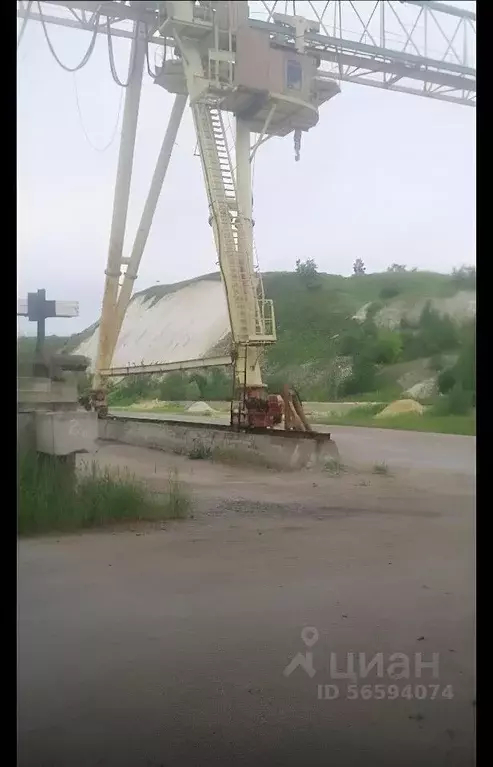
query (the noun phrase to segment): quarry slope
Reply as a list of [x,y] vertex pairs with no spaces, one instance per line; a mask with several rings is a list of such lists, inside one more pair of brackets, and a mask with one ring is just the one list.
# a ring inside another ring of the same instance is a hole
[[[427,272],[408,272],[397,275],[389,272],[364,275],[360,277],[343,277],[338,275],[318,274],[312,284],[291,271],[264,274],[265,295],[274,300],[279,341],[268,351],[267,362],[271,369],[285,369],[292,366],[301,367],[315,363],[322,369],[329,354],[331,339],[344,330],[350,317],[364,319],[369,305],[377,301],[380,308],[374,319],[381,326],[396,326],[402,317],[416,318],[428,300],[438,312],[448,314],[459,322],[476,314],[476,292],[457,283],[452,276]],[[209,356],[214,353],[225,353],[228,347],[229,319],[223,287],[218,272],[173,285],[157,285],[137,293],[130,303],[112,364],[118,366],[172,362]],[[94,364],[96,354],[98,330],[97,324],[70,340],[69,350],[89,357]],[[388,292],[394,292],[395,296],[384,298]]]
[[[176,285],[176,289],[160,295],[158,287],[135,295],[130,304],[125,318],[113,361],[113,366],[122,366],[163,362],[173,362],[204,357],[229,333],[229,320],[223,287],[219,279],[202,279],[189,283]],[[76,347],[75,353],[85,355],[94,363],[97,350],[98,329],[94,326],[88,337]]]

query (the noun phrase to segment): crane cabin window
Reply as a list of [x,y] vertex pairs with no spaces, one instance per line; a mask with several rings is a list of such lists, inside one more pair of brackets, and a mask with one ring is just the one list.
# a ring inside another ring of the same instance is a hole
[[302,88],[302,68],[300,62],[292,59],[288,59],[286,66],[286,74],[287,88],[292,90],[296,90],[300,91]]

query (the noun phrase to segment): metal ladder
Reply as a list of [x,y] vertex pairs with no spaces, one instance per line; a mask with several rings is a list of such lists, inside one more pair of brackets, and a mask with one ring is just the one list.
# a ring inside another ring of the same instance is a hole
[[[272,302],[259,298],[257,291],[259,279],[252,269],[250,256],[245,245],[243,225],[239,212],[234,174],[221,111],[217,106],[204,103],[194,103],[192,108],[210,208],[220,266],[225,284],[233,337],[236,343],[244,344],[267,343],[275,340]],[[266,312],[273,315],[266,317]]]

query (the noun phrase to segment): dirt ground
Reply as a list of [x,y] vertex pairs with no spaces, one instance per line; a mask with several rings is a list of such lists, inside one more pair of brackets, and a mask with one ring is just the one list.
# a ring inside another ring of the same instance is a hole
[[[128,767],[217,764],[292,767],[296,765],[462,767],[474,766],[475,683],[474,674],[474,476],[400,469],[382,475],[348,466],[339,474],[304,472],[290,474],[214,464],[128,446],[106,445],[96,456],[100,465],[127,467],[157,491],[165,486],[170,470],[176,469],[190,488],[194,504],[192,520],[19,542],[19,767],[111,766]],[[368,674],[366,664],[381,653],[383,669],[376,663]],[[419,665],[434,660],[434,668]]]

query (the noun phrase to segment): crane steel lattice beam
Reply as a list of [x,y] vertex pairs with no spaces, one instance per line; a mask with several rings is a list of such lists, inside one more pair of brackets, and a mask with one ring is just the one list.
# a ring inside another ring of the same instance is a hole
[[253,18],[250,23],[258,28],[269,29],[282,40],[294,45],[294,36],[289,37],[278,22],[277,9],[288,13],[295,11],[318,24],[318,29],[305,33],[306,49],[317,53],[328,76],[334,79],[474,106],[476,90],[475,44],[476,38],[475,13],[442,3],[423,0],[410,0],[403,2],[392,0],[368,0],[361,2],[346,0],[293,2],[283,3],[260,1],[264,18]]
[[105,377],[117,377],[129,375],[142,375],[155,374],[202,369],[207,369],[213,367],[231,367],[233,363],[231,356],[203,358],[174,362],[149,364],[115,367],[100,370],[100,374]]
[[[295,29],[276,19],[276,11],[281,10],[304,16],[315,23],[318,28],[305,34],[305,49],[320,57],[322,71],[330,78],[472,106],[476,104],[476,75],[475,58],[476,16],[472,11],[430,0],[368,0],[357,2],[350,0],[331,0],[324,2],[305,0],[281,3],[280,2],[250,2],[250,25],[269,31],[275,45],[295,47]],[[149,43],[165,45],[166,41],[154,35],[158,25],[157,2],[128,3],[112,1],[100,3],[87,0],[43,0],[41,4],[47,11],[43,16],[46,22],[94,32],[94,19],[99,16],[98,32],[106,33],[106,19],[110,20],[112,35],[131,38],[132,32],[128,25],[137,20],[147,24]],[[28,18],[39,21],[41,17],[31,7]],[[27,11],[19,2],[18,15],[25,19]],[[89,15],[79,21],[72,15],[74,11]]]

